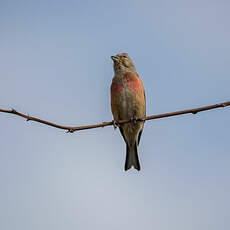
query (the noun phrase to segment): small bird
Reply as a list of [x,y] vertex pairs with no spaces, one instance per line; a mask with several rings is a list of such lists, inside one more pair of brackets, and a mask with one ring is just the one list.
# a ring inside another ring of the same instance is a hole
[[[114,63],[114,75],[111,86],[111,108],[114,119],[114,125],[119,127],[121,133],[126,143],[126,154],[125,171],[129,169],[133,166],[136,170],[140,171],[140,165],[138,157],[138,152],[137,147],[138,147],[143,129],[144,121],[137,121],[138,118],[146,117],[146,103],[144,87],[142,82],[136,71],[135,65],[132,60],[127,53],[121,53],[111,57]],[[133,120],[131,122],[122,124],[118,124],[118,120],[129,120]]]

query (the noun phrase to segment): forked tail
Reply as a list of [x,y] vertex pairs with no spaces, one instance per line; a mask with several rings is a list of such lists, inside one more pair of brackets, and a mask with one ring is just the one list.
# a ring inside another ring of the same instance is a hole
[[125,167],[125,171],[129,169],[133,166],[135,169],[139,171],[140,169],[140,165],[138,156],[137,143],[135,142],[134,144],[130,146],[127,143],[126,146],[126,158]]

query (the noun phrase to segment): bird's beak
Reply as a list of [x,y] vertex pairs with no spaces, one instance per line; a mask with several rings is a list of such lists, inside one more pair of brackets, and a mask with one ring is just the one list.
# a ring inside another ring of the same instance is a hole
[[119,57],[117,56],[111,56],[111,57],[114,62],[118,62],[119,61]]

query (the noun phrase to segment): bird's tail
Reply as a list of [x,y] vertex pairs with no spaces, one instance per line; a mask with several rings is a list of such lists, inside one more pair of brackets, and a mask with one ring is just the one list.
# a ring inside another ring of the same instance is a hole
[[133,165],[135,169],[139,171],[140,169],[140,165],[138,155],[137,144],[135,140],[135,143],[132,145],[128,145],[128,143],[126,143],[126,158],[125,167],[125,171],[129,169],[130,169]]

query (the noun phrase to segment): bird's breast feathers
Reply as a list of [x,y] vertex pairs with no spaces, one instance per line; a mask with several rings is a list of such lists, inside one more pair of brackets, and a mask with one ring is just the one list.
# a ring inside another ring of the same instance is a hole
[[111,92],[115,94],[119,94],[125,92],[123,91],[128,90],[135,93],[138,93],[138,91],[143,90],[143,84],[141,80],[136,74],[127,73],[123,76],[118,78],[114,78],[114,79],[111,86]]

